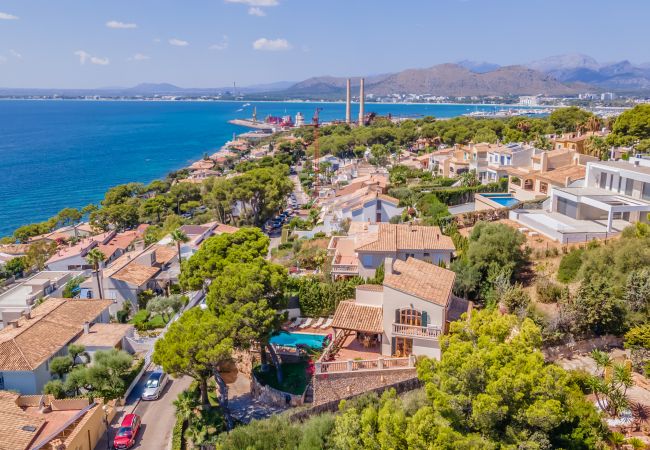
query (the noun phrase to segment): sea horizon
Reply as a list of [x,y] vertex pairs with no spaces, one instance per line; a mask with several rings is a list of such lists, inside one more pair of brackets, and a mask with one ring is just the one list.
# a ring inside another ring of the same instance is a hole
[[[308,124],[313,113],[308,105],[331,105],[320,112],[322,121],[343,119],[345,111],[345,102],[196,101],[97,100],[68,99],[1,99],[0,106],[0,166],[5,183],[0,185],[0,208],[3,212],[0,224],[0,236],[8,236],[19,226],[46,220],[65,207],[80,208],[90,203],[98,203],[110,187],[129,182],[147,183],[187,166],[207,153],[214,153],[236,134],[246,132],[247,128],[227,123],[231,119],[252,117],[252,104],[257,105],[257,117],[262,119],[268,115],[293,115],[300,111]],[[366,111],[373,111],[381,115],[416,118],[430,115],[441,119],[453,117],[477,110],[490,111],[499,105],[487,104],[379,103],[367,103]],[[358,114],[358,102],[352,105],[353,118]]]

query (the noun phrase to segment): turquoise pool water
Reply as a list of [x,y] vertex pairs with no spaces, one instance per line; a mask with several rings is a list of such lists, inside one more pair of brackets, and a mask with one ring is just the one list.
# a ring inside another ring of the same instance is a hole
[[493,201],[494,202],[499,204],[505,207],[511,207],[516,205],[520,202],[510,194],[496,193],[484,193],[480,195]]
[[270,342],[277,345],[291,347],[295,347],[299,345],[304,345],[315,349],[319,349],[323,347],[327,336],[319,334],[296,333],[286,332],[281,332],[271,338]]

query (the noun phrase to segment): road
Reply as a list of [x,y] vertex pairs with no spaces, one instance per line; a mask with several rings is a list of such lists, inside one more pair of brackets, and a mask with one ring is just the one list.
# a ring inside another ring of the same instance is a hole
[[[188,388],[193,379],[186,377],[174,380],[170,380],[161,397],[155,401],[141,401],[140,397],[145,383],[152,370],[148,370],[130,395],[125,405],[119,409],[110,429],[110,440],[114,436],[124,415],[135,412],[142,418],[142,426],[137,439],[136,445],[131,448],[147,450],[151,449],[164,450],[169,448],[171,440],[171,434],[176,421],[175,410],[173,403],[179,393]],[[106,433],[94,449],[101,450],[108,449]]]

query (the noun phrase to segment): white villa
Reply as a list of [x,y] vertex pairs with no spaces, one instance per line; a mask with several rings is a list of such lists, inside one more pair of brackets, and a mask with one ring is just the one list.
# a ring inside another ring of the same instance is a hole
[[630,224],[637,221],[648,222],[647,214],[650,213],[650,168],[623,161],[598,161],[587,163],[586,173],[583,185],[572,187],[553,187],[545,210],[532,210],[528,211],[518,210],[511,212],[511,218],[553,239],[563,243],[587,241],[596,238],[603,238],[617,234]]
[[[459,314],[450,312],[452,305],[452,290],[455,278],[454,272],[430,263],[411,258],[404,260],[389,258],[385,260],[386,271],[383,285],[364,285],[358,286],[355,299],[341,302],[336,309],[332,325],[335,332],[334,340],[344,342],[356,332],[355,339],[368,343],[363,346],[369,349],[375,348],[379,356],[403,358],[413,355],[430,357],[440,359],[439,337],[447,331],[447,321],[458,319]],[[467,301],[463,308],[467,311]]]
[[440,228],[435,226],[423,226],[408,224],[396,224],[384,223],[370,224],[353,222],[349,232],[349,236],[336,236],[332,237],[328,246],[328,250],[333,259],[331,273],[334,278],[342,277],[359,276],[366,278],[374,277],[376,269],[384,262],[385,258],[404,260],[411,258],[437,264],[443,262],[448,265],[455,250],[455,247],[451,238],[442,234]]

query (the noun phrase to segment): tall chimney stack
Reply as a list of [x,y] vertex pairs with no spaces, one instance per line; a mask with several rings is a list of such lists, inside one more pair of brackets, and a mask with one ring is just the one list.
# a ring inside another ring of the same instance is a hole
[[345,119],[347,124],[350,124],[351,120],[351,80],[348,78],[346,82],[346,119]]
[[359,119],[359,126],[364,126],[365,114],[365,103],[364,82],[364,78],[360,78],[360,97],[359,102],[360,100]]

